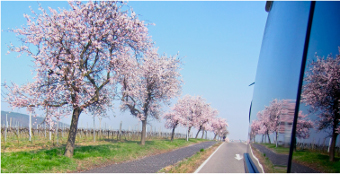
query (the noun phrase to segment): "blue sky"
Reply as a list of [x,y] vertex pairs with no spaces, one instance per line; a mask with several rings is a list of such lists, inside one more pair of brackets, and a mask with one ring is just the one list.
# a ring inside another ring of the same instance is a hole
[[[266,1],[256,2],[232,2],[226,1],[208,2],[200,1],[192,2],[188,1],[184,2],[179,1],[155,2],[132,1],[127,4],[132,7],[136,13],[140,15],[140,19],[144,20],[149,23],[154,23],[156,26],[149,26],[149,33],[159,49],[159,53],[164,53],[168,55],[174,55],[178,52],[184,63],[181,72],[184,81],[182,95],[199,95],[219,111],[219,117],[226,118],[229,124],[229,139],[247,139],[248,125],[248,114],[253,92],[253,86],[247,86],[255,81],[256,70],[267,14],[264,10]],[[38,3],[34,1],[10,2],[2,1],[1,6],[1,82],[14,82],[18,84],[23,84],[27,81],[32,81],[31,66],[31,59],[24,56],[16,59],[16,54],[6,55],[7,45],[11,42],[15,45],[19,45],[15,34],[7,32],[8,28],[20,27],[26,23],[23,13],[31,14],[29,6],[38,12]],[[105,123],[117,129],[121,120],[125,129],[133,129],[138,127],[138,121],[127,112],[123,113],[116,109],[115,113],[109,113],[110,118],[104,118],[102,122],[102,128]],[[69,9],[68,4],[64,2],[41,1],[41,5],[45,8],[50,7],[55,8],[59,7]],[[80,120],[81,127],[92,126],[92,116],[82,113]],[[155,120],[151,122],[153,128],[165,130],[162,123]],[[2,101],[0,110],[11,111],[8,105]],[[69,123],[71,118],[64,118],[63,122]],[[26,113],[24,109],[12,111]],[[172,105],[178,100],[174,98]],[[115,107],[119,108],[119,102]],[[180,127],[179,132],[184,131]],[[165,112],[168,107],[164,107]]]

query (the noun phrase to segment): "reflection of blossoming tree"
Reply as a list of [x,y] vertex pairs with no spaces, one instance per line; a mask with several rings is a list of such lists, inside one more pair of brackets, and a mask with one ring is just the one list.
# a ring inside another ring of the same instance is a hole
[[259,134],[258,130],[259,132],[261,124],[261,121],[258,120],[254,120],[251,125],[250,128],[251,128],[250,137],[250,142],[253,138],[255,144],[255,136]]
[[260,125],[260,130],[259,128],[258,133],[263,135],[267,135],[269,142],[270,145],[271,143],[271,141],[269,135],[270,134],[272,133],[271,125],[272,125],[270,122],[269,117],[268,110],[264,109],[266,110],[263,110],[257,113],[258,120],[259,120],[261,124]]
[[299,113],[298,122],[296,126],[296,137],[301,139],[305,139],[309,138],[310,135],[309,130],[314,127],[314,125],[312,121],[306,119],[307,115],[303,114],[301,110]]
[[[259,119],[253,121],[250,127],[251,128],[250,137],[251,139],[255,139],[255,136],[259,134],[267,135],[270,144],[271,142],[268,134],[275,133],[276,139],[276,147],[277,145],[277,141],[279,132],[282,132],[283,128],[283,123],[292,123],[294,117],[295,103],[291,100],[280,100],[274,99],[270,104],[270,105],[265,107],[265,109],[257,113],[257,118]],[[313,127],[313,123],[309,120],[307,120],[306,116],[300,111],[297,125],[296,136],[299,138],[304,138],[304,139],[309,137],[309,129]]]
[[[337,137],[340,131],[339,121],[340,117],[339,108],[340,110],[340,57],[338,54],[335,58],[331,55],[329,55],[326,60],[317,56],[317,60],[310,63],[309,68],[306,73],[304,80],[305,84],[303,87],[302,96],[302,102],[310,106],[310,112],[317,113],[319,118],[318,122],[318,130],[330,130],[332,139],[330,148],[329,157],[329,161],[334,161],[335,149],[335,145]],[[339,49],[340,52],[340,46]]]

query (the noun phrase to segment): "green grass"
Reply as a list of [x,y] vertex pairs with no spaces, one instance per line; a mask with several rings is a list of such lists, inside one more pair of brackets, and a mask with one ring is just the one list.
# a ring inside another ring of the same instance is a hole
[[[12,173],[19,173],[23,172],[27,173],[48,172],[46,171],[52,172],[56,172],[55,169],[60,168],[71,170],[75,170],[77,166],[74,160],[68,158],[61,155],[62,151],[59,147],[58,149],[46,150],[39,151],[35,152],[27,152],[5,153],[1,153],[1,172],[3,173],[7,172]],[[65,171],[67,170],[62,170]]]
[[175,165],[175,167],[174,167],[169,170],[165,170],[164,168],[157,172],[158,173],[189,173],[188,170],[190,170],[190,167],[187,167],[191,165],[202,156],[201,155],[202,152],[197,152],[197,153],[190,157],[182,161]]
[[265,157],[265,154],[263,157],[265,161],[265,165],[266,165],[268,171],[265,172],[270,173],[286,173],[287,171],[287,166],[281,166],[272,164],[272,162],[267,158],[269,157]]
[[335,157],[335,161],[334,162],[330,162],[329,159],[329,155],[327,154],[323,154],[319,152],[314,152],[306,150],[298,150],[293,153],[293,160],[297,162],[310,167],[321,172],[326,173],[340,173],[340,157]]
[[263,145],[269,149],[270,149],[276,153],[281,154],[287,154],[288,156],[289,152],[289,147],[280,147],[279,145],[277,148],[275,144],[263,143],[261,143],[261,145]]
[[[55,133],[52,133],[51,140],[49,140],[49,136],[48,132],[46,137],[44,137],[44,133],[36,134],[32,136],[32,140],[30,143],[28,136],[28,134],[23,134],[23,132],[19,138],[19,142],[18,139],[13,132],[12,133],[7,135],[7,140],[5,143],[4,138],[2,133],[1,142],[1,151],[3,152],[10,151],[18,149],[26,149],[35,148],[33,149],[41,148],[45,148],[54,147],[58,145],[66,144],[68,136],[66,132],[62,137],[62,133],[59,133],[58,144],[57,142],[57,138]],[[82,137],[78,136],[76,138],[76,143],[82,143],[93,142],[93,135],[83,136]],[[105,136],[101,136],[96,135],[96,141],[101,141],[107,139],[107,137]],[[110,136],[110,140],[113,141],[112,136]],[[116,139],[116,136],[113,138]]]
[[166,138],[161,140],[154,140],[146,141],[145,146],[141,146],[138,141],[125,141],[119,142],[115,141],[107,142],[103,142],[99,145],[81,146],[75,147],[74,154],[72,159],[63,156],[65,146],[55,148],[47,150],[46,149],[40,150],[16,152],[7,152],[1,153],[1,173],[43,173],[66,172],[74,172],[78,170],[84,170],[94,166],[116,162],[116,163],[134,159],[149,155],[155,154],[191,144],[206,141],[201,139],[190,139],[188,143],[185,139],[176,139],[172,142]]

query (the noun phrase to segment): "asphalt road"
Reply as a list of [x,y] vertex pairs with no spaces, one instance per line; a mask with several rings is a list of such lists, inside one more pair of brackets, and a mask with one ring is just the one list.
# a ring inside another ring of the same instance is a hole
[[246,153],[246,144],[238,142],[229,142],[231,143],[224,142],[224,143],[220,145],[210,157],[198,168],[196,172],[201,173],[245,173],[244,166],[243,158],[243,154]]
[[117,164],[110,165],[105,167],[97,168],[91,170],[85,171],[82,172],[84,173],[155,173],[161,169],[169,165],[171,165],[187,157],[189,157],[193,155],[201,149],[205,149],[211,146],[217,142],[213,141],[208,141],[210,142],[205,142],[178,149],[167,153],[152,156],[137,160],[129,162]]

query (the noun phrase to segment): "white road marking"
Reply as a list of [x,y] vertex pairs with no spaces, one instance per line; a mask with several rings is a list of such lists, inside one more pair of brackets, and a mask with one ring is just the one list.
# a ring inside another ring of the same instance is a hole
[[250,150],[253,157],[254,159],[255,157],[255,159],[258,163],[258,164],[262,171],[262,173],[265,173],[263,167],[259,161],[257,157],[256,159],[256,157],[253,153],[252,148],[250,145]]
[[236,154],[236,155],[235,159],[238,160],[239,160],[243,159],[242,155],[241,157],[240,154]]

